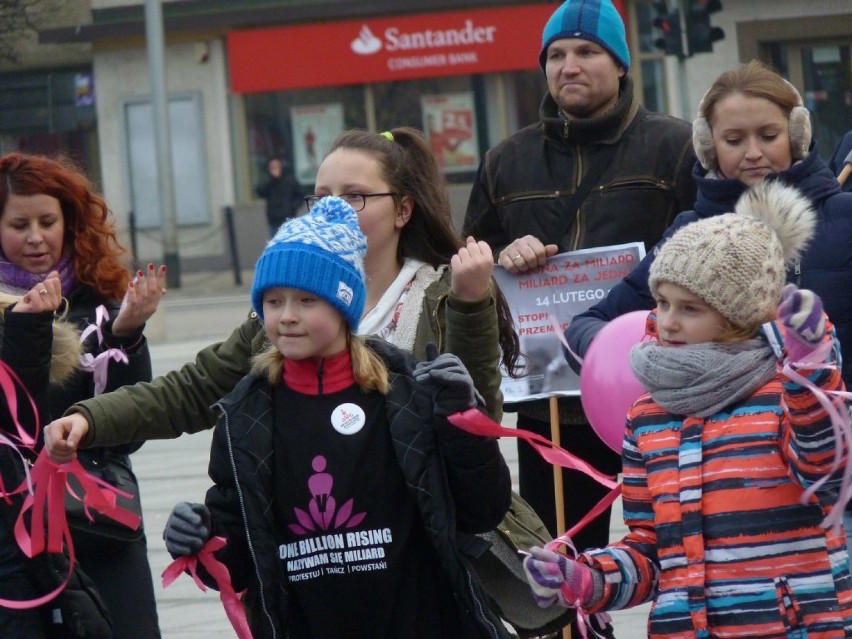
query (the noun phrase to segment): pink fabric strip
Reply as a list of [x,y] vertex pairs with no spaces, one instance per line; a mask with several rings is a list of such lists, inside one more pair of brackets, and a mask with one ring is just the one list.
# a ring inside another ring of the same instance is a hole
[[[93,357],[91,353],[84,353],[81,357],[81,369],[92,373],[94,384],[94,395],[102,394],[106,387],[110,360],[127,364],[129,360],[125,352],[117,348],[110,348]],[[99,346],[104,344],[104,340],[102,328],[103,322],[109,319],[108,313],[104,305],[99,305],[96,310],[95,322],[82,331],[80,338],[81,344],[93,332],[97,334]]]
[[58,587],[46,594],[31,600],[10,600],[0,598],[0,606],[12,609],[20,610],[36,608],[52,600],[61,593],[66,586],[74,569],[76,560],[72,542],[69,531],[65,541],[69,549],[69,571],[62,583]]
[[[17,433],[8,433],[8,436],[28,449],[34,450],[39,437],[40,427],[38,410],[35,402],[27,391],[25,386],[13,369],[0,359],[0,385],[12,419],[13,425]],[[33,435],[30,435],[18,420],[18,405],[15,384],[23,388],[33,412],[35,421]]]
[[552,464],[582,472],[608,488],[614,488],[619,485],[615,478],[599,472],[586,462],[553,443],[548,439],[535,433],[521,429],[503,427],[492,420],[476,408],[448,416],[448,420],[457,427],[472,434],[491,437],[513,437],[525,440],[547,461]]
[[197,574],[197,568],[199,561],[216,582],[226,614],[239,639],[252,639],[252,634],[248,625],[245,609],[238,593],[234,590],[227,567],[215,557],[214,553],[224,547],[227,542],[223,537],[212,537],[197,555],[181,557],[172,562],[165,570],[162,575],[163,588],[168,587],[182,572],[188,572],[202,591],[208,590]]
[[[129,494],[120,491],[106,482],[89,474],[76,459],[62,465],[54,463],[43,449],[39,455],[31,471],[34,492],[27,496],[15,525],[15,536],[19,546],[26,556],[33,557],[46,550],[53,553],[61,553],[63,539],[70,539],[66,516],[64,498],[68,474],[74,475],[82,487],[86,506],[132,529],[137,529],[141,521],[139,516],[117,505],[116,498],[117,493],[129,499]],[[31,510],[30,531],[27,530],[25,514]]]
[[[566,581],[561,588],[564,600],[571,603],[571,607],[577,611],[577,626],[582,639],[588,639],[589,630],[596,637],[603,639],[604,635],[597,632],[589,622],[590,616],[582,607],[582,602],[571,596],[577,593],[572,593]],[[559,547],[565,545],[571,552],[566,554],[574,559],[578,554],[569,534],[567,533],[547,543],[545,548],[554,552],[559,552]],[[581,592],[585,592],[587,588],[591,587],[590,581],[592,577],[590,572],[582,571],[581,576]],[[611,622],[611,617],[606,611],[593,614],[601,627]]]
[[[851,393],[840,391],[824,391],[798,372],[797,368],[811,371],[821,369],[836,368],[836,365],[826,361],[833,349],[833,340],[821,344],[798,361],[793,362],[786,358],[782,363],[781,374],[811,392],[829,416],[832,426],[835,441],[834,460],[830,471],[804,491],[801,498],[802,503],[809,501],[812,497],[839,468],[843,467],[843,475],[837,501],[822,523],[825,528],[834,528],[835,532],[840,533],[845,507],[852,497],[852,466],[847,462],[849,449],[852,444],[852,422],[848,400],[852,397]],[[839,398],[839,402],[832,401],[829,394]]]

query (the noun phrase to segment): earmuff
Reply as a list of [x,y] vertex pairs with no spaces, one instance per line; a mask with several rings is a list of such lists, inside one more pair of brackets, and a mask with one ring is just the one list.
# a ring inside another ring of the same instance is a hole
[[[788,135],[790,142],[792,160],[799,160],[807,156],[812,138],[812,126],[809,111],[804,107],[801,96],[794,86],[786,80],[783,81],[794,91],[796,98],[796,104],[789,114]],[[697,115],[692,126],[693,147],[699,162],[706,171],[718,169],[718,162],[710,125],[705,116],[706,92],[699,104]]]

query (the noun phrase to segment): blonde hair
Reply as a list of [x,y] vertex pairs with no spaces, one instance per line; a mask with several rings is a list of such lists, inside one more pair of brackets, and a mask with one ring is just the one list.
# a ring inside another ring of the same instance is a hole
[[722,331],[715,341],[721,343],[733,343],[745,341],[756,337],[760,329],[761,324],[744,327],[737,326],[726,319],[726,323]]
[[[377,391],[383,395],[387,394],[390,388],[389,372],[384,362],[367,344],[364,338],[347,331],[347,344],[352,362],[353,376],[359,387],[365,391]],[[255,355],[252,359],[251,372],[265,378],[270,384],[275,385],[281,383],[285,358],[279,350],[270,344],[266,349]]]

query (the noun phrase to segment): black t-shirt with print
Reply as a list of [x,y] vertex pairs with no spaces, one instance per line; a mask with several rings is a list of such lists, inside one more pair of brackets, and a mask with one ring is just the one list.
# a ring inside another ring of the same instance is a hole
[[338,392],[319,396],[302,394],[283,386],[276,386],[273,393],[274,421],[275,514],[280,556],[290,595],[289,630],[294,637],[316,639],[358,638],[431,639],[462,636],[457,608],[449,583],[440,567],[436,552],[429,542],[412,494],[408,489],[394,454],[384,410],[384,397],[377,392],[366,393],[355,385]]

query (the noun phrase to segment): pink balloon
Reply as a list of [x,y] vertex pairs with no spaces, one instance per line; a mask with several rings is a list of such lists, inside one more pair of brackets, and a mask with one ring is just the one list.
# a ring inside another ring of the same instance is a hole
[[583,360],[580,376],[581,403],[591,425],[601,440],[616,452],[621,452],[628,409],[645,392],[640,383],[633,374],[629,361],[629,354],[632,347],[644,338],[648,311],[635,311],[618,317],[608,323],[593,339]]

